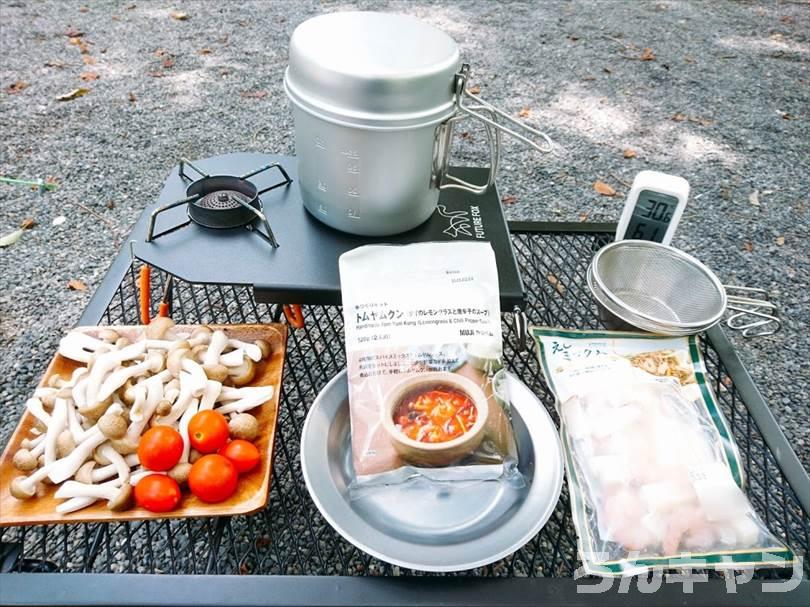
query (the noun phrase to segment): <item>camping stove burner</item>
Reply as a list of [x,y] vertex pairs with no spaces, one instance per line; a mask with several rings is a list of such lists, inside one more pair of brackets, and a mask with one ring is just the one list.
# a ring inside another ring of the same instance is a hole
[[[146,242],[151,242],[160,237],[175,231],[193,222],[205,228],[220,229],[243,227],[265,239],[275,248],[278,244],[263,209],[259,195],[277,187],[289,185],[292,181],[282,166],[277,163],[269,164],[241,176],[222,175],[210,176],[185,159],[181,159],[179,174],[182,179],[192,181],[184,170],[187,165],[203,177],[188,184],[185,198],[161,207],[152,212],[149,223]],[[188,221],[155,234],[154,229],[156,218],[160,213],[183,204],[187,205]],[[276,167],[285,179],[261,191],[248,178]],[[265,227],[264,231],[252,225],[257,219]]]

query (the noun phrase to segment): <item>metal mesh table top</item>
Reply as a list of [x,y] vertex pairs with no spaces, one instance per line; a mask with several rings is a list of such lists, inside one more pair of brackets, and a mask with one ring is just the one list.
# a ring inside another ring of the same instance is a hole
[[[302,479],[299,456],[299,441],[307,410],[322,387],[345,366],[342,313],[339,307],[305,306],[306,327],[290,331],[268,508],[255,514],[228,518],[47,526],[2,529],[0,540],[18,550],[0,566],[12,571],[270,575],[327,575],[364,576],[437,575],[407,571],[372,558],[342,539],[324,520],[310,498]],[[612,239],[609,232],[522,229],[514,225],[513,243],[528,295],[525,312],[531,324],[579,328],[602,328],[584,276],[593,253]],[[791,486],[711,339],[701,340],[711,382],[740,448],[748,480],[747,495],[769,528],[803,557],[810,550],[810,522],[798,496],[799,489]],[[469,571],[438,575],[500,577],[572,577],[579,566],[567,489],[564,485],[558,505],[545,527],[523,548],[496,563]],[[248,287],[197,285],[174,281],[173,318],[179,323],[270,323],[278,312],[278,306],[256,304]],[[503,314],[506,363],[541,399],[557,423],[551,394],[542,375],[534,349],[517,348],[512,313]],[[138,324],[137,283],[139,262],[132,262],[103,313],[103,324]],[[785,574],[777,570],[759,570],[757,576],[773,577]],[[155,299],[159,297],[163,288],[152,288]],[[804,572],[810,572],[810,564],[805,559]],[[160,282],[166,277],[154,272]]]

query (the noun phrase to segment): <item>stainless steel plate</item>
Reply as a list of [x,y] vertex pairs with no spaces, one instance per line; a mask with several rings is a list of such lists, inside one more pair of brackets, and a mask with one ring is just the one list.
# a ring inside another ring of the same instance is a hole
[[346,540],[375,557],[399,566],[426,571],[458,571],[486,565],[514,552],[537,534],[551,515],[559,498],[563,479],[563,462],[557,429],[544,407],[531,390],[512,374],[506,376],[519,455],[519,468],[527,481],[522,487],[491,481],[446,484],[439,492],[423,481],[377,488],[358,499],[350,500],[349,485],[353,479],[347,380],[344,370],[330,381],[317,397],[308,414],[301,438],[301,460],[303,475],[311,497],[323,516]]

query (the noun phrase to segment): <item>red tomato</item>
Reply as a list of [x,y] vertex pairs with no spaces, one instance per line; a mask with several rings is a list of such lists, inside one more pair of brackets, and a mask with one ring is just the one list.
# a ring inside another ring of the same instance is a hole
[[193,464],[189,474],[188,483],[190,489],[193,494],[203,501],[213,503],[223,501],[232,495],[236,489],[238,481],[238,471],[232,462],[227,458],[217,454],[210,454],[202,457]]
[[192,417],[189,423],[188,430],[189,439],[192,447],[203,453],[213,453],[226,444],[229,435],[229,431],[227,419],[220,413],[210,410],[205,410],[197,413]]
[[176,508],[181,498],[181,491],[179,486],[176,481],[165,475],[157,474],[150,474],[139,481],[134,489],[135,498],[138,505],[152,512],[167,512]]
[[183,452],[183,439],[178,431],[168,426],[155,426],[144,433],[139,441],[137,453],[141,465],[148,469],[156,471],[167,471],[177,464]]
[[237,439],[230,442],[220,449],[218,453],[231,461],[234,465],[240,474],[249,471],[258,465],[260,460],[260,453],[256,446],[247,440]]

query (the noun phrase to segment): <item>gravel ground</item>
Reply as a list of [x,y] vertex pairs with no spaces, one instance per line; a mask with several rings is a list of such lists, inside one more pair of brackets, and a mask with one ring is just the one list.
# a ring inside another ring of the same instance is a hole
[[[0,444],[4,444],[61,334],[75,323],[132,223],[159,191],[166,175],[180,156],[196,158],[237,150],[293,153],[291,113],[281,87],[289,36],[295,26],[311,15],[356,6],[411,13],[445,30],[460,43],[483,97],[512,113],[523,113],[547,130],[557,144],[554,155],[539,157],[507,142],[499,179],[510,218],[577,221],[616,220],[632,177],[641,169],[657,169],[684,175],[692,184],[692,197],[675,243],[712,266],[725,282],[768,288],[780,305],[785,325],[776,336],[749,340],[733,337],[743,360],[806,467],[810,464],[810,378],[804,360],[810,347],[807,283],[810,275],[807,166],[810,162],[810,7],[804,3],[720,2],[632,2],[465,3],[163,2],[132,2],[4,2],[0,10],[0,114],[3,126],[0,173],[23,178],[55,177],[59,190],[40,196],[21,187],[0,185],[0,235],[15,230],[25,217],[37,222],[14,246],[0,250],[0,397]],[[618,190],[615,197],[599,196],[591,186],[598,178]],[[56,98],[81,86],[90,92],[69,102]],[[481,145],[462,151],[461,159],[482,160]],[[71,278],[85,282],[87,291],[68,290]],[[471,126],[470,141],[480,144],[481,135]],[[171,17],[174,10],[188,15],[184,21]],[[80,31],[82,45],[70,43]]]

